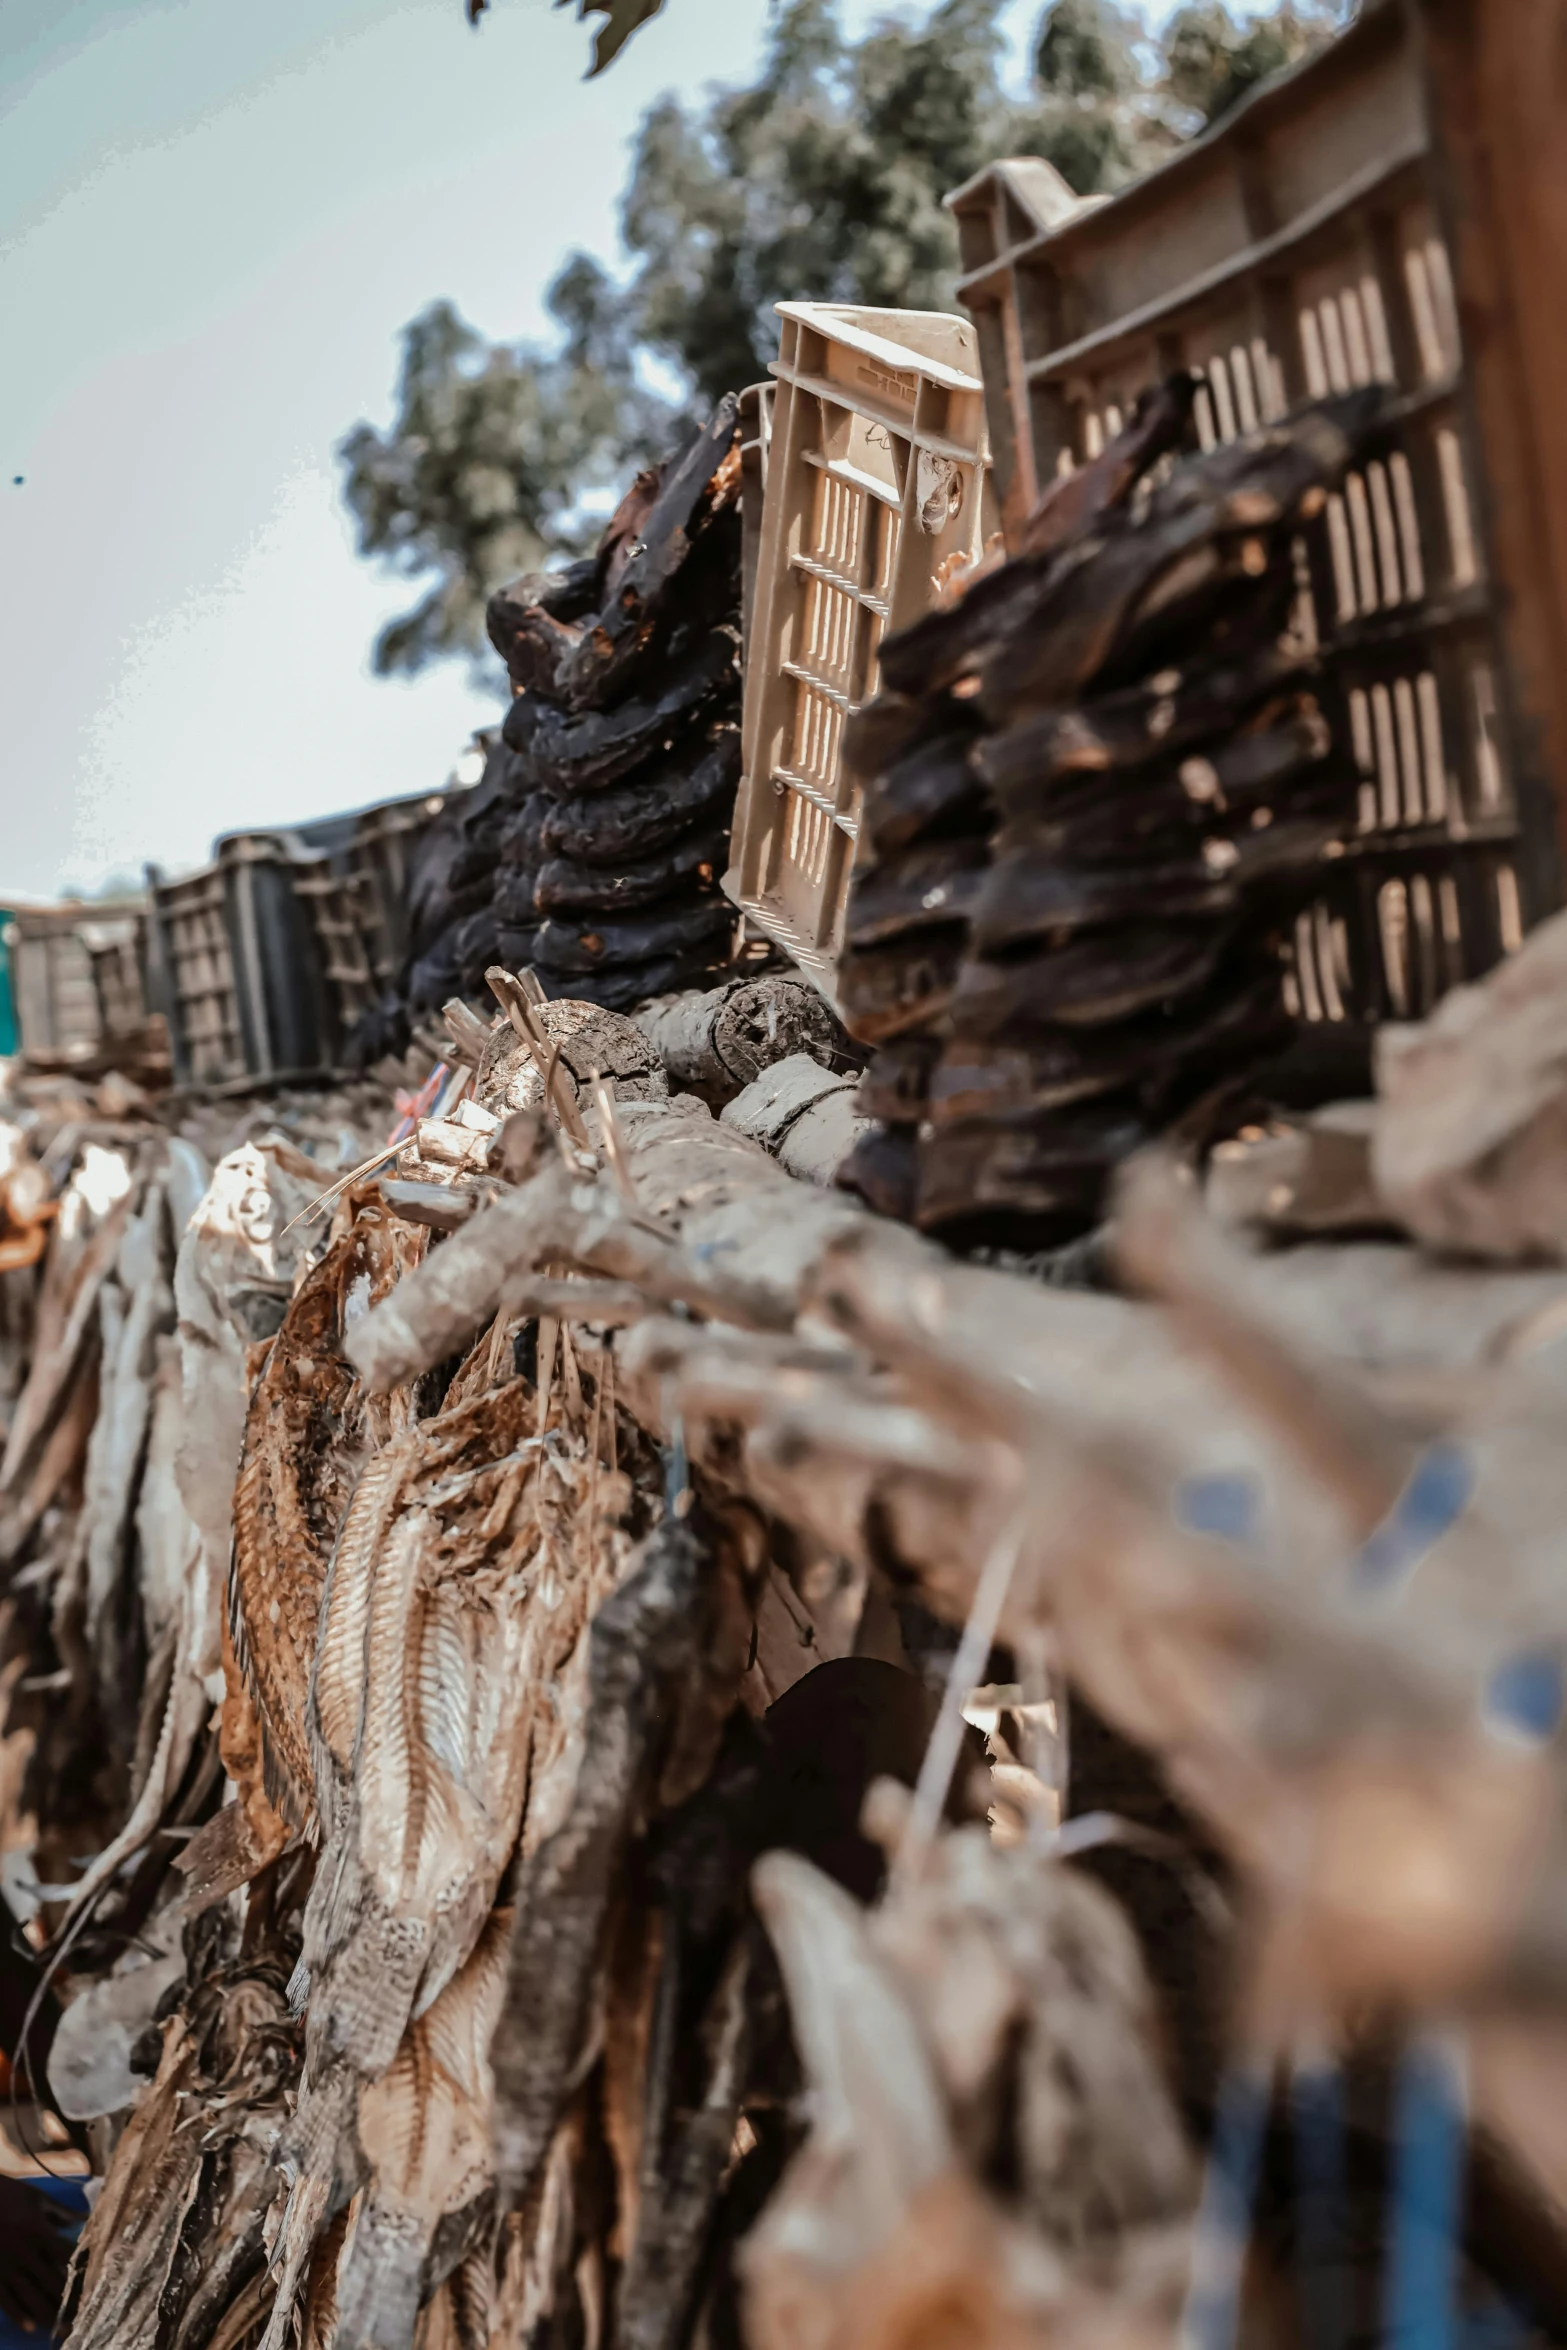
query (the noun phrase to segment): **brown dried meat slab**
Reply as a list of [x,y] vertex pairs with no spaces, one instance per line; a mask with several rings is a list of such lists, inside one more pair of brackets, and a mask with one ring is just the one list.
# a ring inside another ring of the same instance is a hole
[[613,871],[565,857],[548,858],[540,868],[533,900],[540,912],[623,912],[655,904],[686,883],[715,890],[724,865],[728,841],[728,825],[698,828],[673,845]]
[[1226,916],[1246,905],[1279,908],[1321,884],[1338,845],[1335,824],[1305,821],[1275,823],[1262,830],[1209,838],[1193,856],[1142,866],[1068,869],[1047,853],[1030,850],[997,857],[971,922],[976,949],[981,955],[1018,948],[1030,941],[1101,924],[1207,914]]
[[613,710],[576,715],[540,697],[525,694],[512,702],[503,725],[504,740],[517,756],[516,782],[525,789],[543,788],[557,793],[602,791],[623,778],[653,751],[672,748],[678,728],[735,682],[736,643],[730,632],[713,630],[694,652],[665,676],[657,691],[626,700]]
[[645,772],[606,792],[543,801],[540,843],[545,854],[579,860],[583,865],[612,867],[666,848],[719,804],[732,803],[741,770],[740,728],[727,720],[656,757]]
[[843,952],[838,969],[839,1008],[849,1032],[862,1043],[876,1044],[939,1018],[948,1007],[963,955],[966,933],[963,924],[955,923],[943,929],[924,931],[886,946]]
[[731,394],[720,402],[707,426],[678,460],[664,468],[659,491],[610,597],[575,649],[561,662],[561,696],[577,709],[605,707],[628,683],[652,640],[696,536],[721,513],[736,511],[739,487],[736,397]]
[[540,960],[558,974],[589,974],[607,967],[648,962],[665,955],[685,955],[727,939],[734,928],[734,912],[725,899],[685,895],[633,916],[601,916],[574,921],[554,916],[542,924],[537,948]]
[[1149,1126],[1132,1105],[1112,1100],[1066,1111],[954,1125],[926,1138],[922,1144],[916,1221],[926,1230],[962,1225],[987,1214],[1036,1219],[1049,1226],[1081,1225],[1097,1217],[1113,1170],[1151,1138]]
[[955,733],[977,734],[978,719],[970,704],[943,693],[925,693],[916,688],[907,693],[889,691],[883,674],[879,695],[846,718],[843,735],[843,759],[850,772],[863,779],[873,776],[925,743]]
[[991,795],[969,761],[976,737],[971,727],[922,739],[886,768],[864,780],[861,825],[879,856],[938,835],[989,831],[994,812]]
[[1106,1029],[1066,1029],[1025,1043],[950,1041],[930,1085],[929,1118],[937,1128],[978,1118],[1055,1109],[1117,1091],[1150,1088],[1163,1099],[1177,1076],[1212,1067],[1215,1061],[1240,1066],[1287,1037],[1289,1023],[1283,1005],[1281,968],[1263,965],[1194,1006],[1172,1015],[1153,1014]]
[[986,716],[997,725],[1028,711],[1073,703],[1139,637],[1147,644],[1176,625],[1191,627],[1233,584],[1257,586],[1270,571],[1291,579],[1288,537],[1317,511],[1385,418],[1388,394],[1377,387],[1329,400],[1217,450],[1179,464],[1139,513],[1108,516],[1102,526],[1054,555],[1022,557],[978,583],[954,610],[931,614],[881,647],[881,675],[893,690],[913,694],[978,680]]
[[1288,598],[1294,582],[1289,537],[1318,514],[1384,416],[1389,396],[1381,386],[1326,401],[1176,467],[1139,516],[1120,520],[1079,562],[1066,564],[1023,628],[985,656],[982,703],[993,720],[1025,708],[1057,705],[1079,697],[1092,679],[1121,656],[1134,666],[1163,636],[1201,624],[1234,587],[1244,600],[1248,577],[1257,591],[1271,570]]
[[1320,718],[1278,728],[1263,737],[1182,762],[1180,769],[1112,790],[1095,780],[1038,814],[1017,807],[995,836],[995,859],[1026,851],[1071,866],[1121,865],[1183,856],[1206,837],[1234,837],[1265,830],[1277,820],[1313,817],[1338,825],[1353,818],[1361,778],[1349,758],[1333,749]]
[[969,919],[988,867],[988,843],[983,839],[929,844],[905,850],[854,874],[844,933],[851,948],[869,948],[915,932]]
[[1028,957],[994,961],[975,957],[964,964],[949,1014],[953,1032],[980,1042],[1022,1038],[1062,1025],[1090,1027],[1120,1021],[1196,993],[1209,984],[1230,948],[1231,931],[1208,920],[1177,922],[1151,920],[1088,931]]
[[914,1130],[906,1126],[877,1125],[864,1131],[837,1172],[836,1186],[855,1194],[880,1213],[905,1223],[913,1220],[919,1185],[919,1147]]
[[1230,916],[1239,904],[1231,867],[1207,867],[1198,853],[1160,863],[1088,870],[1063,868],[1054,857],[1032,851],[1018,851],[996,861],[971,921],[975,948],[981,956],[1015,950],[1087,927],[1163,917]]
[[859,1113],[887,1124],[917,1126],[926,1114],[931,1078],[942,1056],[942,1039],[932,1035],[914,1035],[898,1038],[877,1050],[860,1078],[855,1104]]
[[1016,551],[1031,554],[1052,552],[1097,526],[1105,514],[1125,506],[1140,482],[1160,460],[1178,449],[1190,434],[1199,379],[1188,371],[1176,371],[1140,397],[1131,419],[1097,457],[1047,484],[1023,528]]
[[1004,805],[1046,799],[1059,789],[1071,791],[1090,777],[1114,777],[1188,754],[1250,719],[1257,707],[1297,684],[1316,681],[1317,664],[1303,661],[1293,647],[1266,644],[1250,662],[1241,665],[1172,667],[1114,694],[1043,711],[976,743],[972,764]]

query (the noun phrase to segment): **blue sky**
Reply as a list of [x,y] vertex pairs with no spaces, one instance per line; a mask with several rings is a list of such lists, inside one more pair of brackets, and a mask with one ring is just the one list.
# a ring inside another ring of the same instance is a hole
[[[361,414],[386,421],[402,322],[438,293],[496,337],[539,330],[542,289],[571,245],[614,254],[614,209],[631,129],[655,93],[748,75],[765,28],[765,0],[676,0],[596,83],[584,83],[585,27],[544,0],[497,0],[475,33],[455,0],[2,0],[0,16],[0,647],[0,901],[96,884],[115,871],[200,862],[217,830],[303,818],[439,782],[492,704],[452,668],[406,684],[371,679],[366,652],[377,626],[408,594],[355,559],[336,495],[333,443]],[[874,0],[845,0],[853,25],[885,12]],[[1020,40],[1039,7],[1027,0],[1010,17]]]

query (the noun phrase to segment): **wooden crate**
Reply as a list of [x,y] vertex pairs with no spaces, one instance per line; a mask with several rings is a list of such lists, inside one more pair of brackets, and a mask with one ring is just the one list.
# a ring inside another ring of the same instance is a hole
[[1097,454],[1147,384],[1182,366],[1201,375],[1198,426],[1208,447],[1316,397],[1381,380],[1401,392],[1397,451],[1353,476],[1301,553],[1304,616],[1345,677],[1362,786],[1359,824],[1326,871],[1322,899],[1298,925],[1289,990],[1308,1020],[1365,1024],[1423,1015],[1449,986],[1486,970],[1562,897],[1553,794],[1534,730],[1523,723],[1509,598],[1499,592],[1486,535],[1486,486],[1470,426],[1470,382],[1442,207],[1446,182],[1412,18],[1393,0],[1368,0],[1356,24],[1311,62],[1270,84],[1159,171],[1108,203],[1061,206],[1059,219],[1031,227],[1020,172],[1043,210],[1039,165],[999,164],[950,196],[965,265],[959,293],[979,332],[1002,509],[1013,531],[1043,483]]
[[844,719],[876,690],[878,644],[929,609],[942,565],[978,552],[985,529],[987,440],[974,330],[968,321],[940,314],[783,302],[763,517],[748,638],[743,721],[744,764],[725,888],[753,925],[783,947],[829,998],[858,829],[860,795],[842,767]]

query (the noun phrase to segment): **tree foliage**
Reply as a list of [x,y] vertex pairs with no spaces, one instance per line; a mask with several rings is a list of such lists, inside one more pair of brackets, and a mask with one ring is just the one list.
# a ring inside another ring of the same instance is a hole
[[[724,392],[761,377],[777,345],[772,304],[783,295],[893,307],[952,307],[957,237],[941,198],[992,160],[1011,153],[1046,156],[1081,195],[1112,189],[1148,167],[1331,29],[1335,0],[1288,0],[1272,15],[1238,23],[1219,0],[1188,0],[1154,43],[1138,11],[1115,0],[1051,0],[1035,40],[1032,89],[1021,98],[1006,89],[1000,0],[937,0],[919,25],[888,18],[857,42],[845,39],[834,0],[775,0],[761,73],[751,87],[717,91],[698,106],[668,95],[646,113],[637,136],[620,218],[628,269],[618,281],[586,254],[571,257],[547,296],[559,336],[553,347],[491,345],[439,301],[406,328],[394,423],[385,434],[361,423],[342,444],[346,496],[363,553],[428,586],[418,603],[384,630],[374,652],[378,670],[412,671],[444,655],[482,656],[484,598],[504,579],[580,548],[595,497]],[[625,8],[592,7],[621,38],[651,10],[637,0]]]

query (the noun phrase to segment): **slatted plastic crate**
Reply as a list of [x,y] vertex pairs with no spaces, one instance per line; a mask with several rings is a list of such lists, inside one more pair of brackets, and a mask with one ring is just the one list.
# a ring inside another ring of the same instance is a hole
[[775,392],[773,383],[752,385],[740,393],[738,411],[741,445],[742,603],[742,657],[748,653],[752,635]]
[[369,980],[377,997],[396,978],[408,944],[409,888],[413,855],[421,837],[463,786],[456,782],[444,790],[384,802],[357,814],[347,852],[348,877],[352,885]]
[[142,966],[145,901],[127,899],[78,902],[16,910],[7,925],[15,1009],[22,1057],[36,1066],[58,1067],[93,1059],[108,1043],[144,1029],[147,1012]]
[[341,1046],[361,1015],[380,999],[402,966],[408,937],[411,863],[419,839],[464,784],[455,779],[446,789],[387,801],[356,812],[293,827],[288,836],[294,857],[294,889],[309,910],[331,1029]]
[[234,1089],[327,1076],[334,1067],[339,1041],[335,1011],[325,984],[312,910],[297,884],[323,861],[309,856],[298,837],[284,832],[233,834],[218,843],[214,862],[196,873],[169,881],[150,868],[152,985],[167,1020],[175,1080],[180,1086]]
[[1203,377],[1197,417],[1205,445],[1230,438],[1311,398],[1382,380],[1399,391],[1397,449],[1353,477],[1302,550],[1304,613],[1350,686],[1354,752],[1364,779],[1358,827],[1325,869],[1321,900],[1299,923],[1288,990],[1309,1021],[1368,1024],[1423,1015],[1448,987],[1486,971],[1559,896],[1550,788],[1531,763],[1506,654],[1504,600],[1487,574],[1480,471],[1467,430],[1465,363],[1423,83],[1404,9],[1389,0],[1367,0],[1357,23],[1314,60],[1270,84],[1163,168],[1112,201],[1089,207],[1051,198],[1039,164],[1001,163],[949,196],[962,243],[961,299],[975,318],[983,360],[1000,499],[1011,527],[1050,478],[1097,454],[1147,384],[1182,366]]
[[743,730],[744,767],[725,888],[752,924],[782,946],[830,999],[859,821],[859,792],[844,770],[841,747],[845,718],[876,691],[879,642],[930,608],[943,567],[979,552],[985,529],[987,440],[974,330],[968,321],[941,314],[784,302],[762,524],[748,639]]

